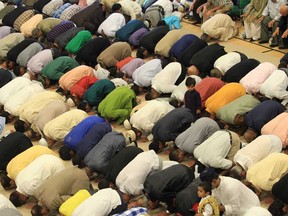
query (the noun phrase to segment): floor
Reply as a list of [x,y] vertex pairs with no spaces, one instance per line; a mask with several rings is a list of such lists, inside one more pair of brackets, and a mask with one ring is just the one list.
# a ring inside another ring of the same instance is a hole
[[[256,42],[249,42],[244,40],[239,37],[237,37],[225,42],[219,43],[224,46],[227,52],[234,51],[238,51],[246,54],[249,58],[253,58],[257,59],[262,62],[266,62],[267,61],[272,63],[277,66],[281,57],[283,56],[286,50],[282,51],[277,48],[271,49],[268,44],[260,45]],[[200,26],[191,25],[188,20],[184,20],[182,23],[183,28],[189,29],[194,34],[199,36],[201,35]],[[19,211],[24,215],[30,215],[30,209],[35,203],[31,202],[19,208]],[[261,196],[261,200],[262,206],[267,206],[271,199],[269,194],[265,194]],[[143,142],[139,141],[139,146],[145,150],[149,149],[148,148],[148,142]],[[1,186],[0,192],[8,198],[11,191],[5,191]],[[160,156],[164,159],[167,159],[168,151],[168,150],[162,152]],[[122,131],[125,130],[123,126],[115,126],[116,130]],[[6,130],[13,128],[11,124],[6,126]],[[98,186],[96,181],[92,183],[95,188]],[[66,162],[67,166],[71,166],[71,161]],[[241,35],[241,31],[244,28],[241,28],[239,35]],[[143,95],[140,99],[144,100]],[[242,23],[236,23],[241,24]]]

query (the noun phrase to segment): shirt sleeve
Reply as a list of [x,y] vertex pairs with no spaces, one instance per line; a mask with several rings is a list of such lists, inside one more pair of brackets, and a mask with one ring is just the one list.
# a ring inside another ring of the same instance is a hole
[[212,206],[208,203],[207,203],[204,208],[204,212],[203,213],[202,212],[203,216],[212,216],[213,215],[213,211]]
[[269,14],[269,2],[266,7],[264,9],[262,13],[262,16],[268,16]]
[[240,187],[234,187],[234,191],[233,193],[229,193],[230,197],[226,198],[229,199],[229,203],[231,204],[227,205],[224,205],[225,209],[225,213],[226,215],[230,215],[234,214],[240,210],[238,209],[241,209],[240,201],[240,197],[239,197],[241,193],[240,192]]

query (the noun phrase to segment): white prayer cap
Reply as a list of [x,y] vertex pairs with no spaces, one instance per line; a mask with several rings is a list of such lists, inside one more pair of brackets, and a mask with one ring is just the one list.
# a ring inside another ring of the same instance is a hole
[[126,119],[123,123],[124,126],[126,130],[131,130],[131,128],[132,128],[130,123],[128,119]]
[[134,131],[133,130],[129,130],[129,131],[124,132],[124,136],[126,137],[127,140],[127,138],[131,140],[131,142],[132,142],[136,141],[136,135]]
[[73,98],[68,98],[66,102],[66,104],[70,107],[75,107],[75,104],[73,100],[71,99]]
[[39,141],[39,143],[40,145],[48,147],[48,144],[46,140],[42,137]]

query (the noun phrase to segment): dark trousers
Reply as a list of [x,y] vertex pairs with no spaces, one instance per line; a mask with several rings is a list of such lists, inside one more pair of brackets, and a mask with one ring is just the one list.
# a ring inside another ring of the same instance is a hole
[[201,19],[198,13],[197,12],[198,7],[207,2],[207,0],[198,0],[195,4],[193,10],[193,17],[195,20],[196,21],[200,21],[201,23]]

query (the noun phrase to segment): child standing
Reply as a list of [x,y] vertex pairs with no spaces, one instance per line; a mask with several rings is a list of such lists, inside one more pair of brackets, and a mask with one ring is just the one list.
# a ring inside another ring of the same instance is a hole
[[195,89],[196,82],[194,78],[190,77],[187,77],[185,84],[188,90],[186,92],[184,98],[184,103],[186,108],[190,109],[194,116],[201,113],[200,107],[201,109],[201,99],[200,95]]
[[211,184],[210,184],[207,182],[201,182],[198,186],[198,195],[201,199],[200,204],[199,202],[198,213],[194,216],[218,216],[220,215],[218,205],[216,199],[212,196],[211,195],[211,188],[212,190]]

